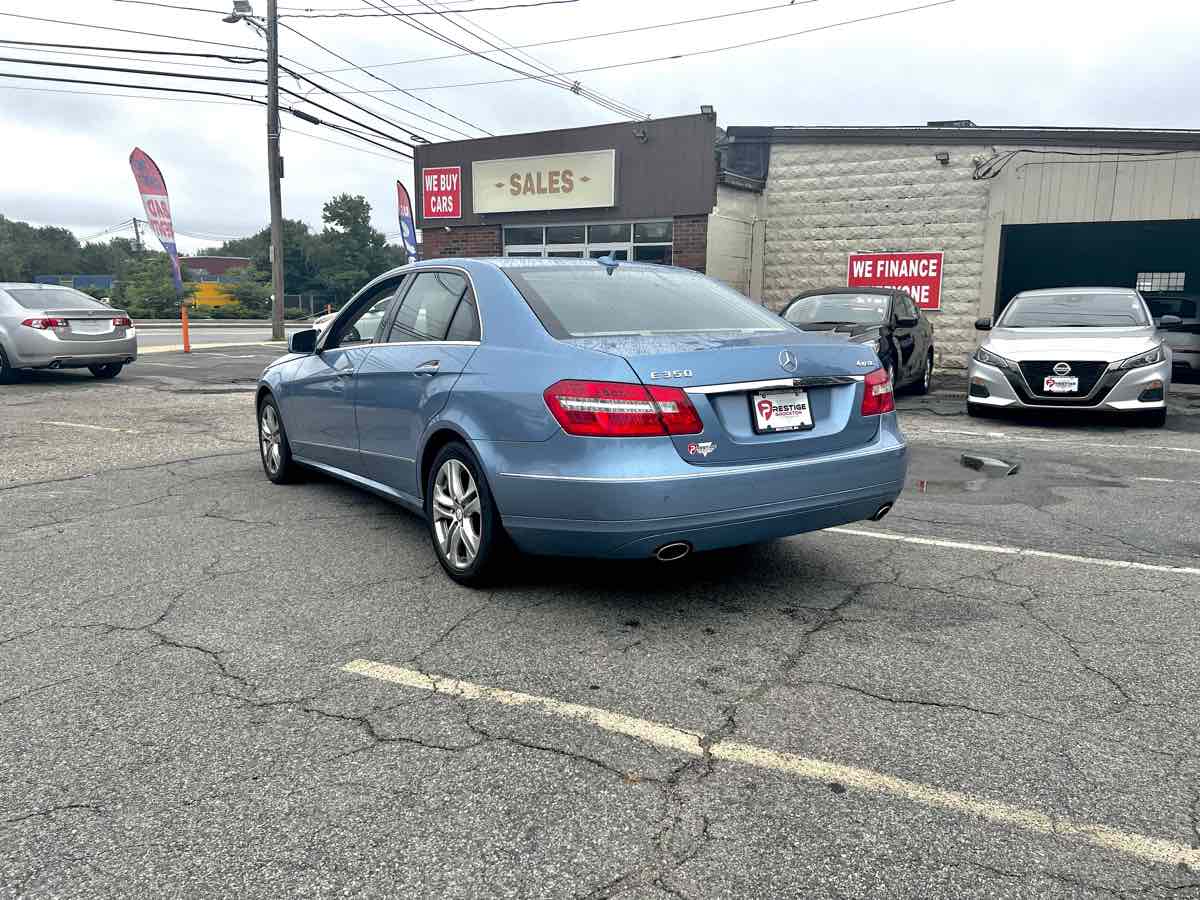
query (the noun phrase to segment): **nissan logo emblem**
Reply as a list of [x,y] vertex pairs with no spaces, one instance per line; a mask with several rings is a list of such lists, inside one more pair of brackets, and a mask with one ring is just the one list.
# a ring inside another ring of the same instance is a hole
[[778,356],[778,362],[783,369],[789,372],[795,372],[798,366],[798,362],[795,354],[787,350],[782,350]]
[[1071,372],[1071,367],[1069,363],[1065,362],[1057,362],[1053,367],[1053,371],[1056,375],[1065,376]]

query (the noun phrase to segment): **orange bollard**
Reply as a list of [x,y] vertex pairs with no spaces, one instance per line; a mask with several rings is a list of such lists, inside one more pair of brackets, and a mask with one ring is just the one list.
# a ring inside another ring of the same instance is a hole
[[183,352],[190,353],[189,324],[187,307],[188,309],[188,305],[185,301],[181,306],[181,318],[182,330]]

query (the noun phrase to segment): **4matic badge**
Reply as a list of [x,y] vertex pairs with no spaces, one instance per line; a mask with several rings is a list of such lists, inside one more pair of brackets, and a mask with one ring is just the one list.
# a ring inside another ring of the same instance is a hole
[[688,453],[691,455],[699,455],[705,458],[715,450],[715,442],[711,441],[705,441],[703,442],[690,442],[688,445]]

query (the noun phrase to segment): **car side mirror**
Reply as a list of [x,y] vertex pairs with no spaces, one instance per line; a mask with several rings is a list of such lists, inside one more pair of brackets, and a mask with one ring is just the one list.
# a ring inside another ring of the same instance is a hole
[[980,317],[982,318],[977,318],[974,324],[975,329],[979,331],[990,331],[993,325],[991,317]]
[[900,318],[897,318],[896,323],[898,327],[914,327],[918,325],[920,319],[913,317],[904,317]]
[[1160,317],[1158,324],[1158,328],[1168,330],[1180,327],[1183,322],[1182,318],[1176,315],[1167,314]]
[[289,352],[299,354],[310,354],[314,352],[320,332],[316,329],[305,329],[291,334],[288,341],[288,346]]

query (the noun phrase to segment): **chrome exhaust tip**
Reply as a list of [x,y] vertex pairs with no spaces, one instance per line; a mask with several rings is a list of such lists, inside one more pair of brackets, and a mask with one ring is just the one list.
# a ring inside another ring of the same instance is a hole
[[871,521],[881,521],[891,510],[894,504],[890,503],[886,503],[879,508],[870,518]]
[[690,554],[692,548],[690,544],[686,542],[673,542],[664,545],[656,550],[654,555],[656,559],[662,562],[671,562],[683,559]]

